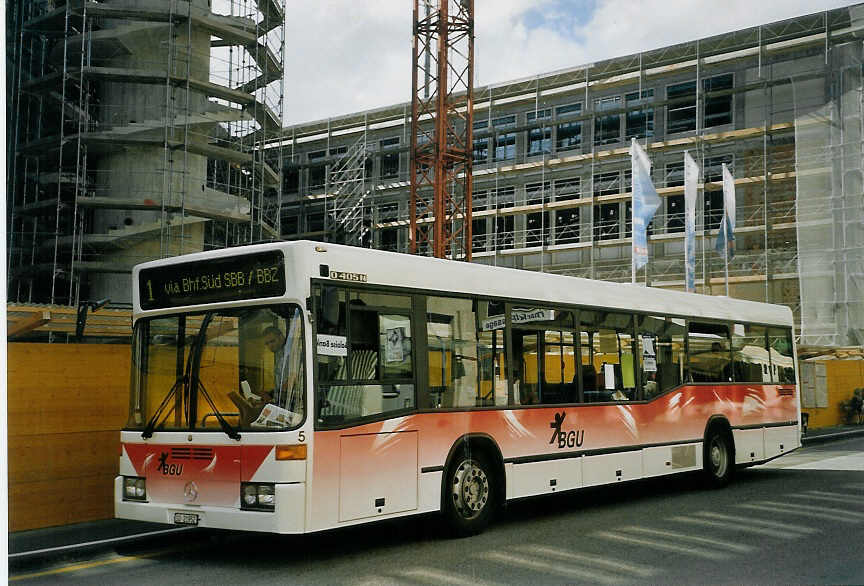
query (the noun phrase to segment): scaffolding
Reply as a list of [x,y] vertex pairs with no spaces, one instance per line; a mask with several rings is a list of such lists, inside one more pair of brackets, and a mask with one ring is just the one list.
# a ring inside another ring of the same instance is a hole
[[[721,164],[732,169],[736,186],[736,253],[729,266],[730,296],[783,304],[792,308],[801,340],[808,344],[861,344],[864,325],[864,258],[862,164],[862,40],[864,36],[864,5],[859,4],[567,69],[474,89],[472,197],[472,262],[624,282],[631,279],[630,165],[627,145],[634,136],[645,146],[653,165],[653,180],[663,201],[649,230],[650,257],[644,283],[658,287],[684,290],[683,153],[689,150],[702,172],[697,205],[697,292],[726,294],[724,259],[713,251],[722,212]],[[364,135],[371,144],[400,137],[398,174],[384,174],[383,152],[373,153],[367,176],[373,213],[372,246],[409,253],[411,104],[398,104],[286,128],[280,139],[296,180],[285,189],[286,237],[330,238],[329,232],[316,218],[321,214],[321,189],[308,179],[316,165],[333,166],[336,160],[308,156],[325,148],[332,152]]]
[[8,121],[8,297],[14,301],[74,305],[86,298],[110,297],[115,302],[130,302],[127,274],[134,264],[152,259],[279,237],[281,159],[266,159],[258,146],[279,133],[282,125],[284,38],[284,0],[177,0],[26,0],[10,5],[6,21],[14,27],[16,42],[8,88],[12,106]]

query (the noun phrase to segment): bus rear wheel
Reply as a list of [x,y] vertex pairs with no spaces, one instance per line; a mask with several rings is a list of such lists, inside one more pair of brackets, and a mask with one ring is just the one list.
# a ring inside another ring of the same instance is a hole
[[457,536],[466,536],[478,534],[487,526],[491,518],[496,502],[495,477],[492,467],[487,457],[481,452],[464,449],[456,455],[447,471],[444,500],[444,514],[451,531]]
[[704,475],[709,488],[720,488],[728,485],[732,478],[735,466],[732,440],[728,432],[715,426],[708,431],[704,445],[703,464]]

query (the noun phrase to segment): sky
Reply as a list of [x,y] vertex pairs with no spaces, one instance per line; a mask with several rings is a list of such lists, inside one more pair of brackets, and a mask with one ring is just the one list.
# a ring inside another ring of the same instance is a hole
[[[852,0],[475,0],[475,86],[484,86],[684,42],[775,21],[854,4]],[[287,0],[284,121],[287,126],[409,101],[411,96],[411,37],[413,1],[409,0]]]

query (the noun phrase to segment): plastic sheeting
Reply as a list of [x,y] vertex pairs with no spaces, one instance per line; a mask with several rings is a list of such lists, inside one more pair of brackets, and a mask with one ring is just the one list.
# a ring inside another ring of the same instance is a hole
[[800,288],[801,344],[856,345],[864,344],[864,188],[862,184],[862,42],[856,41],[833,48],[830,58],[834,60],[835,82],[824,90],[829,93],[821,105],[813,105],[813,94],[796,82],[795,104],[796,208],[798,266]]

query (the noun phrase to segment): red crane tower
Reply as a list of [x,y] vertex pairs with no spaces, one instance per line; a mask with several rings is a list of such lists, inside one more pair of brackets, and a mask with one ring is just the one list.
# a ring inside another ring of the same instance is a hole
[[472,219],[471,195],[472,191],[473,70],[474,33],[474,0],[414,0],[412,93],[411,186],[410,219],[410,249],[412,253],[432,253],[434,257],[471,260]]

